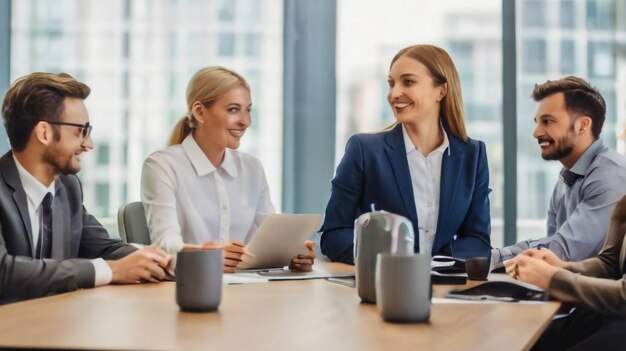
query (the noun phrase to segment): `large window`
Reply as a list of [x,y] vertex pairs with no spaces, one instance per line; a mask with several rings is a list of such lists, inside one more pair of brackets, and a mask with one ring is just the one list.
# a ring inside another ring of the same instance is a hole
[[174,123],[186,112],[185,91],[187,83],[195,71],[205,66],[220,65],[236,70],[248,78],[252,87],[253,111],[252,127],[242,140],[241,150],[249,152],[260,158],[265,168],[274,203],[279,209],[281,200],[282,100],[282,0],[232,0],[210,1],[177,0],[167,1],[132,0],[63,0],[53,1],[21,0],[12,2],[11,81],[33,71],[67,72],[88,84],[93,90],[86,102],[94,129],[92,134],[96,149],[85,156],[81,176],[85,192],[85,205],[98,216],[113,218],[121,204],[140,198],[140,176],[143,160],[151,153],[166,146],[166,139]]
[[[535,125],[533,121],[537,104],[529,98],[534,84],[568,75],[580,76],[599,88],[607,103],[607,118],[600,138],[611,148],[616,148],[617,137],[626,124],[624,112],[626,101],[624,78],[626,74],[626,32],[624,28],[626,17],[614,15],[626,12],[626,4],[620,0],[575,0],[541,1],[542,5],[536,0],[523,0],[517,2],[518,27],[517,32],[518,52],[518,150],[517,154],[518,184],[517,194],[518,202],[518,239],[535,238],[545,236],[545,220],[551,194],[562,164],[555,161],[544,161],[540,156],[540,150],[532,134]],[[536,20],[529,20],[535,16],[544,18],[545,25],[539,27]]]
[[[95,151],[86,155],[82,175],[86,205],[100,217],[112,218],[121,204],[139,199],[141,165],[147,154],[164,147],[171,127],[185,112],[185,88],[194,71],[209,65],[222,65],[240,71],[250,82],[254,104],[252,124],[240,148],[259,157],[265,168],[275,205],[281,209],[282,150],[303,145],[283,145],[283,101],[300,119],[298,95],[283,99],[283,6],[334,6],[333,0],[212,0],[109,0],[21,0],[12,2],[11,25],[11,80],[33,71],[65,71],[92,86],[92,96],[86,101],[94,127]],[[517,152],[503,151],[502,120],[510,121],[515,114],[502,115],[502,4],[511,4],[506,0],[449,1],[379,0],[337,0],[336,66],[337,70],[336,161],[341,159],[347,138],[355,132],[379,132],[394,120],[386,100],[388,65],[397,50],[415,43],[431,43],[447,49],[456,63],[461,79],[469,136],[487,143],[490,173],[493,246],[503,245],[503,193],[517,193],[517,239],[544,236],[548,201],[561,164],[542,160],[536,140],[532,136],[536,103],[529,98],[534,84],[568,75],[582,76],[600,89],[607,103],[607,119],[601,136],[607,145],[626,153],[626,2],[621,0],[521,0],[515,1],[517,66]],[[320,81],[333,85],[334,79],[321,75],[315,79],[302,79],[284,94],[322,90]],[[301,45],[296,47],[313,63],[326,54],[300,44],[314,35],[286,32]],[[503,178],[504,158],[517,163],[517,188]],[[297,78],[311,66],[296,60],[286,62]],[[320,155],[292,153],[314,164]],[[308,17],[290,15],[289,19],[305,25]],[[328,193],[328,181],[316,191]],[[289,126],[285,135],[295,135]],[[294,166],[293,173],[305,172]]]
[[338,49],[337,53],[338,97],[336,152],[337,163],[341,158],[347,138],[354,132],[378,132],[395,120],[386,100],[389,62],[398,50],[411,44],[426,43],[441,46],[449,52],[459,71],[467,119],[466,123],[470,137],[485,141],[488,151],[490,174],[492,225],[492,240],[494,245],[502,245],[502,196],[503,192],[501,114],[501,21],[500,0],[487,0],[466,2],[448,1],[427,2],[411,0],[382,1],[339,0],[338,5]]

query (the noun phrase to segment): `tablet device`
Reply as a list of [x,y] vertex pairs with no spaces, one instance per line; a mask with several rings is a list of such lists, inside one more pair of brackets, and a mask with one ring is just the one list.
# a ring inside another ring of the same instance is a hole
[[237,268],[246,270],[255,269],[261,269],[280,268],[289,265],[291,259],[298,255],[308,252],[303,243],[321,227],[322,215],[318,214],[270,214],[263,221],[260,226],[252,236],[247,246],[247,250],[251,252],[254,256],[243,256],[243,261],[239,264]]

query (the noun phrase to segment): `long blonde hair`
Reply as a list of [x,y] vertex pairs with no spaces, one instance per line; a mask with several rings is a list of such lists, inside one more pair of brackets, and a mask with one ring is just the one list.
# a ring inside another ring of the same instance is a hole
[[180,144],[197,126],[197,122],[192,111],[192,107],[195,102],[200,102],[207,108],[224,94],[234,87],[242,86],[249,90],[249,85],[243,77],[234,71],[218,66],[210,66],[202,69],[195,73],[188,84],[186,92],[186,98],[188,109],[187,113],[178,121],[174,127],[169,139],[168,145],[173,145]]
[[436,85],[441,85],[447,83],[447,93],[441,101],[440,118],[444,124],[454,136],[466,142],[468,139],[464,121],[464,112],[459,75],[451,58],[445,50],[437,46],[421,44],[407,47],[399,51],[391,61],[390,68],[401,57],[406,56],[416,60],[423,64],[429,71]]

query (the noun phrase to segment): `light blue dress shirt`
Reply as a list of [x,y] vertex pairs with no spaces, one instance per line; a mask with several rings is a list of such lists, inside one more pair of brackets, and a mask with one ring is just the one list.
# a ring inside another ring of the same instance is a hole
[[547,236],[539,240],[525,241],[506,247],[492,250],[492,263],[496,264],[513,257],[531,247],[543,246],[548,248],[564,261],[579,261],[597,255],[603,244],[607,234],[610,215],[617,202],[626,192],[626,157],[606,147],[600,139],[592,143],[569,171],[579,176],[571,185],[566,184],[561,176],[554,187],[547,218]]

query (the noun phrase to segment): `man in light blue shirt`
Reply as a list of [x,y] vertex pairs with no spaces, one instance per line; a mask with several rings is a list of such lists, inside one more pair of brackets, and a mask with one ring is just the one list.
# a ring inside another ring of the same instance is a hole
[[599,138],[605,118],[606,109],[605,102],[599,91],[581,78],[571,76],[535,86],[532,96],[539,104],[535,118],[536,128],[533,134],[541,148],[543,160],[559,160],[563,166],[551,198],[547,221],[547,237],[537,240],[523,241],[507,247],[492,250],[492,267],[500,266],[503,260],[510,259],[529,248],[536,247],[547,247],[564,261],[577,261],[597,255],[606,237],[610,215],[617,202],[626,192],[626,157],[606,147]]

